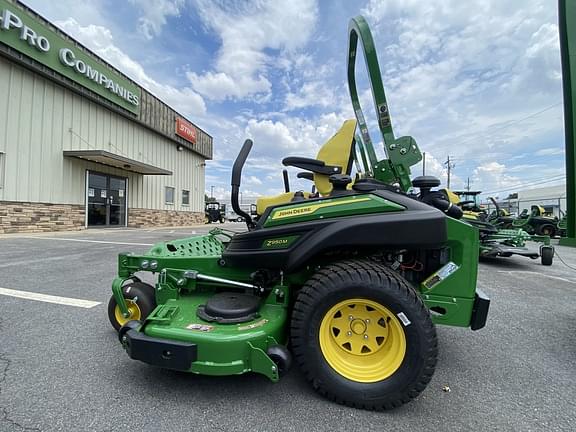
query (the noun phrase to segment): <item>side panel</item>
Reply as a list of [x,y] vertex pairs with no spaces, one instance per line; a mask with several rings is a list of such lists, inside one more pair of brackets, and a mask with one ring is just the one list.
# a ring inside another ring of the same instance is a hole
[[[260,266],[273,269],[282,269],[287,272],[294,272],[304,266],[314,257],[331,250],[372,248],[376,249],[405,247],[410,248],[435,248],[445,244],[447,238],[445,216],[442,212],[427,205],[403,195],[387,191],[380,191],[370,194],[349,195],[331,199],[323,199],[302,203],[286,205],[268,209],[263,216],[257,230],[235,235],[223,253],[224,260],[231,266],[251,266],[256,261]],[[269,240],[283,241],[289,238],[291,241],[284,241],[285,248],[278,243],[276,248],[272,249],[266,246]],[[278,225],[272,226],[275,219]]]
[[270,227],[301,222],[354,215],[360,215],[374,213],[398,211],[404,210],[404,207],[376,195],[367,194],[365,195],[350,195],[334,198],[324,199],[316,201],[309,201],[299,202],[295,204],[281,206],[274,209],[264,222],[264,227]]
[[[446,267],[452,267],[448,276],[442,279],[434,274],[420,285],[420,290],[425,304],[434,311],[433,320],[437,324],[453,325],[467,327],[471,321],[476,293],[478,258],[479,260],[478,230],[469,224],[446,217],[448,232],[448,239],[447,243],[451,251],[450,262]],[[438,283],[429,283],[437,276]]]

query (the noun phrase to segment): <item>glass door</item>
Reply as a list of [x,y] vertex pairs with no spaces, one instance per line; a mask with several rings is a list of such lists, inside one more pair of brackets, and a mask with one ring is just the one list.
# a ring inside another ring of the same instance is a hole
[[126,178],[119,177],[88,171],[88,177],[87,200],[87,226],[100,226],[105,227],[122,226],[126,226]]

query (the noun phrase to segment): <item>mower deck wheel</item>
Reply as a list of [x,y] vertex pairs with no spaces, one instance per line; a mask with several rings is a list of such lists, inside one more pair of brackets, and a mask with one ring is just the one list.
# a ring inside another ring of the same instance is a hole
[[291,325],[291,339],[294,356],[307,378],[319,393],[336,402],[360,408],[379,410],[391,409],[409,401],[418,395],[426,386],[432,377],[437,359],[437,340],[435,328],[428,310],[418,295],[401,276],[390,269],[374,262],[365,260],[349,260],[331,264],[323,268],[310,278],[298,294],[294,308]]
[[541,260],[541,264],[545,266],[549,266],[552,265],[553,261],[554,253],[554,248],[550,246],[542,246],[540,249]]
[[111,297],[108,304],[108,316],[111,324],[117,331],[125,324],[132,320],[143,320],[155,309],[156,305],[154,288],[150,285],[143,282],[138,281],[127,284],[122,288],[123,296],[127,300],[128,311],[130,315],[128,317],[124,317],[113,295]]
[[266,352],[269,357],[277,364],[278,370],[280,376],[284,376],[288,372],[291,367],[292,363],[292,357],[290,353],[287,348],[281,345],[273,345],[268,348]]

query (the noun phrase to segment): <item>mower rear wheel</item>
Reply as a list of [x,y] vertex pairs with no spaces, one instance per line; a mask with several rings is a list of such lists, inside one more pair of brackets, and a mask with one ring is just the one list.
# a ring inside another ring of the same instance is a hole
[[128,311],[130,315],[128,317],[124,317],[113,295],[111,297],[108,304],[108,316],[111,324],[117,331],[128,322],[132,320],[143,320],[155,309],[156,305],[154,288],[149,284],[142,282],[133,282],[125,285],[122,289],[123,295],[127,302]]
[[382,410],[394,408],[413,399],[425,388],[433,375],[437,359],[437,340],[435,328],[426,307],[418,295],[403,278],[388,268],[370,261],[350,260],[329,265],[318,271],[301,289],[295,303],[291,326],[291,341],[295,357],[306,377],[319,393],[336,402],[360,408]]
[[536,234],[541,235],[545,235],[551,237],[551,238],[555,236],[556,232],[556,228],[554,225],[550,224],[545,224],[538,226],[536,229]]

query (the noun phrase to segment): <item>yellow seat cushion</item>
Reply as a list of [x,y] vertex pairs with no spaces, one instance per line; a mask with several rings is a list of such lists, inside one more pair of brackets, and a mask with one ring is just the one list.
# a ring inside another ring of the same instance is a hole
[[453,204],[454,205],[458,205],[460,202],[460,197],[449,189],[444,189],[440,190],[442,191],[447,195],[449,202]]
[[[271,206],[274,206],[291,202],[295,192],[287,192],[274,196],[269,196],[259,197],[256,202],[256,210],[258,215],[262,215],[266,209]],[[305,200],[309,198],[310,194],[309,192],[303,192]]]
[[[327,165],[341,167],[341,174],[349,174],[352,158],[351,154],[355,131],[357,123],[356,119],[351,119],[345,121],[339,131],[334,135],[322,146],[317,155],[316,159],[322,161]],[[329,194],[332,190],[332,185],[329,181],[329,175],[320,174],[314,173],[314,181],[316,188],[320,194],[324,196]]]

